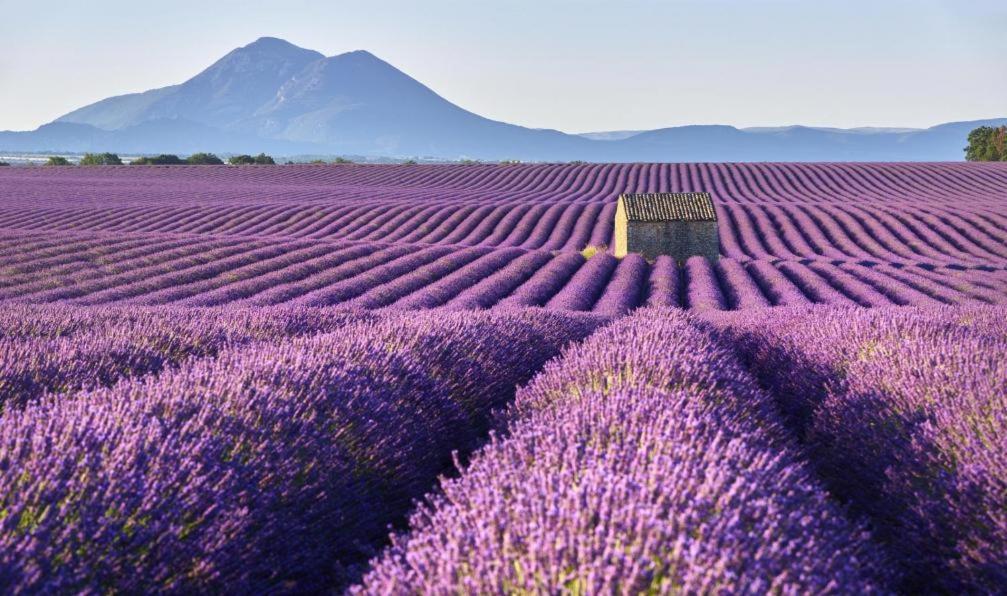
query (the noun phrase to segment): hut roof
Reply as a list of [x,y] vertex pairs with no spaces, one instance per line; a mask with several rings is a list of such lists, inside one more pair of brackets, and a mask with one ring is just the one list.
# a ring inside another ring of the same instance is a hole
[[655,193],[623,194],[619,198],[623,203],[628,221],[716,221],[717,219],[711,195],[704,192],[695,192],[691,193]]

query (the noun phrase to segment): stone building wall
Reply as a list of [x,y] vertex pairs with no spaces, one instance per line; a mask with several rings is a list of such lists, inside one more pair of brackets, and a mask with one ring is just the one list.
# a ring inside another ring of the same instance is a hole
[[[661,255],[669,255],[678,261],[683,261],[692,256],[697,255],[703,256],[714,262],[719,258],[719,240],[716,221],[686,221],[650,222],[630,221],[626,227],[626,253],[640,253],[650,261]],[[617,255],[619,246],[617,237]],[[617,223],[617,236],[619,232]]]

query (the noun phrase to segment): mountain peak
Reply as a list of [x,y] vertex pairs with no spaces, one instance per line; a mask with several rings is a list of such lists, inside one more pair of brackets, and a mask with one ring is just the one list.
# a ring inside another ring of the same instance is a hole
[[377,56],[366,50],[359,49],[342,53],[333,57],[354,57],[361,58],[378,59]]
[[307,50],[280,38],[267,36],[263,36],[248,44],[234,51],[251,50],[269,52],[309,52],[312,50]]
[[261,36],[249,45],[277,44],[288,45],[294,45],[284,39],[270,36]]

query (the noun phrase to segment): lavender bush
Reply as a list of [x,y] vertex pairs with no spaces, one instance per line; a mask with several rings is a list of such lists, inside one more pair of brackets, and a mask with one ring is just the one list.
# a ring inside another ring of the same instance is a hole
[[336,333],[237,348],[179,369],[54,401],[47,399],[4,417],[0,429],[0,585],[7,591],[313,591],[348,578],[384,536],[386,524],[394,522],[450,463],[452,450],[469,451],[479,440],[493,408],[501,406],[560,347],[591,332],[603,319],[532,311],[497,314],[468,313],[393,317],[347,325]]
[[34,305],[0,304],[0,412],[22,406],[44,395],[71,394],[78,390],[111,385],[121,379],[158,372],[191,358],[213,356],[224,349],[257,341],[274,340],[328,331],[343,325],[349,320],[370,318],[366,314],[304,309],[270,308],[256,309],[162,309],[115,307],[84,308],[61,305]]
[[998,592],[1007,582],[1007,416],[1007,370],[1003,354],[1007,354],[1007,312],[1002,306],[923,309],[800,309],[718,316],[715,320],[763,385],[774,393],[831,489],[857,511],[866,515],[896,557],[905,591]]
[[412,516],[410,532],[396,538],[355,591],[359,593],[530,593],[751,592],[875,591],[886,587],[885,564],[863,529],[848,520],[822,489],[780,422],[771,397],[759,389],[729,351],[697,328],[677,309],[642,309],[569,350],[519,393],[507,415],[508,435],[495,437],[460,474]]

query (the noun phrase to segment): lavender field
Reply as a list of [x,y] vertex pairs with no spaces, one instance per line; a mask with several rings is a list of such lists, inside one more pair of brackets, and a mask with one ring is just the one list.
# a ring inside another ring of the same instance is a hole
[[[1007,582],[1007,163],[672,164],[149,166],[0,168],[0,588],[6,593],[581,593],[997,593]],[[614,198],[624,192],[710,192],[716,200],[721,259],[613,257]]]
[[[362,165],[267,168],[190,167],[12,168],[0,172],[0,273],[4,274],[0,299],[36,303],[208,306],[224,305],[358,306],[366,309],[473,308],[522,305],[617,314],[641,305],[675,305],[693,309],[737,310],[751,307],[816,303],[870,306],[1003,301],[1007,284],[1007,168],[1000,164],[711,164],[394,166]],[[603,253],[611,243],[616,196],[621,192],[704,190],[716,196],[723,259],[714,268],[704,262],[646,264],[634,259],[618,261]],[[588,247],[603,248],[588,260],[578,253]]]

